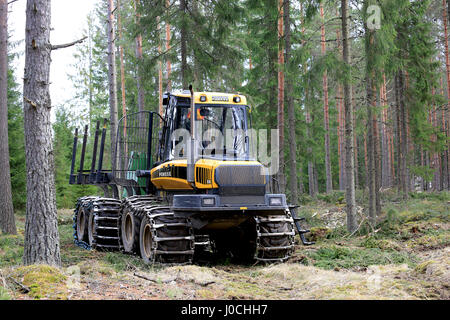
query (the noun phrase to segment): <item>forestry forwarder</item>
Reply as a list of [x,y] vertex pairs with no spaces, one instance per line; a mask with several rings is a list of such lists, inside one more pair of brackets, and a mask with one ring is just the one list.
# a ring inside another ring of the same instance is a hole
[[[140,112],[126,115],[119,122],[112,170],[104,170],[103,166],[106,131],[106,119],[101,136],[98,164],[96,164],[100,125],[97,121],[91,167],[89,171],[84,169],[84,163],[88,126],[85,130],[78,173],[74,174],[77,147],[77,129],[74,140],[70,184],[92,184],[104,189],[104,197],[89,196],[78,199],[74,216],[74,239],[76,244],[87,249],[119,250],[140,255],[146,263],[192,263],[195,254],[211,248],[215,253],[229,255],[242,261],[282,262],[287,260],[294,250],[295,225],[304,245],[310,245],[303,236],[309,230],[302,230],[294,212],[295,207],[287,206],[285,194],[269,194],[267,170],[258,162],[250,158],[250,142],[247,134],[250,127],[249,110],[245,96],[237,94],[211,93],[194,93],[191,86],[189,91],[178,93],[165,93],[163,101],[165,117],[153,112]],[[210,143],[217,138],[208,135],[212,128],[225,136],[226,142],[222,148]],[[187,136],[180,138],[173,135],[176,129],[185,129]]]

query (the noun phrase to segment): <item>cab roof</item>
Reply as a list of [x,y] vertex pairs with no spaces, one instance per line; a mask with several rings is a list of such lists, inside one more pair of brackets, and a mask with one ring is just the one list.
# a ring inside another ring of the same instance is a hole
[[[217,92],[194,92],[194,100],[196,104],[224,104],[243,105],[247,105],[247,100],[245,96],[240,94],[236,94]],[[190,91],[185,90],[183,91],[169,92],[165,94],[168,96],[170,95],[178,97],[189,98],[191,97]]]

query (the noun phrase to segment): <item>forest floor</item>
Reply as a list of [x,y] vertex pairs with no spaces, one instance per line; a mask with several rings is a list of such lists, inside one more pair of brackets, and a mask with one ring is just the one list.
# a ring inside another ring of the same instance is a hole
[[[270,265],[236,265],[226,261],[213,261],[184,266],[145,266],[138,257],[115,252],[88,251],[74,245],[72,239],[72,210],[66,209],[58,211],[61,247],[62,267],[58,269],[47,266],[22,266],[22,259],[25,215],[21,214],[16,216],[19,235],[13,236],[0,234],[0,299],[90,299],[209,299],[266,299],[270,300],[307,299],[450,299],[450,193],[434,194],[414,194],[406,203],[392,196],[383,200],[383,212],[375,229],[368,229],[363,218],[359,231],[350,236],[345,231],[345,207],[341,193],[334,196],[322,196],[313,202],[310,198],[299,210],[299,216],[305,216],[312,231],[309,237],[317,243],[308,247],[302,246],[297,235],[295,253],[287,263]],[[360,216],[363,217],[363,208],[359,208]]]

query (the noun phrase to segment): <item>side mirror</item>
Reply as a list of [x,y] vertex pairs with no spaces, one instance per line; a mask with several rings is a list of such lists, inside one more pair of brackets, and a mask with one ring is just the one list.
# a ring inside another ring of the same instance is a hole
[[205,108],[201,108],[200,111],[200,116],[204,117],[206,116],[207,118],[210,114],[210,110],[209,110]]

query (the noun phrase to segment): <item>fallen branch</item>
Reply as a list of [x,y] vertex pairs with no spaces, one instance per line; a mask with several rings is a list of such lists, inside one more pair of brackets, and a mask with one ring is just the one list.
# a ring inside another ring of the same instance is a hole
[[30,292],[30,288],[26,286],[20,282],[13,278],[9,276],[9,277],[6,278],[9,279],[13,281],[19,288],[20,286],[20,291],[24,293],[26,293]]
[[202,282],[194,281],[194,283],[203,287],[205,287],[211,284],[214,284],[215,282],[216,281],[212,281]]
[[74,41],[70,43],[57,45],[53,45],[51,46],[51,50],[55,50],[69,47],[82,42],[87,39],[87,36],[86,36],[81,39]]
[[172,278],[164,280],[153,279],[137,273],[133,273],[133,275],[139,278],[156,283],[160,283],[161,282],[166,284],[177,280],[178,279],[178,275],[174,278]]

